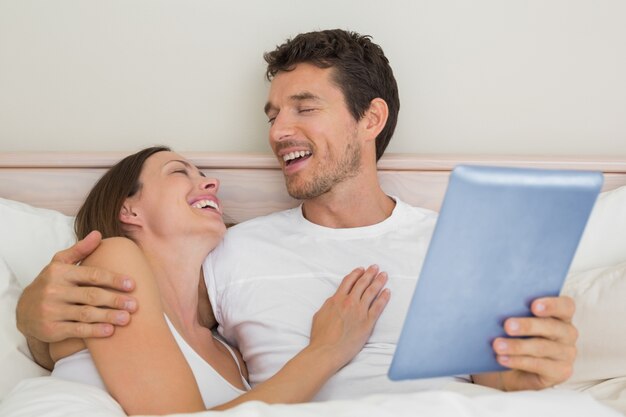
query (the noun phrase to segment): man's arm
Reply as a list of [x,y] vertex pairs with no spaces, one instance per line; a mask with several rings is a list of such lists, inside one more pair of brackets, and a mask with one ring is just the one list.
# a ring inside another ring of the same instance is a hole
[[23,292],[16,308],[17,328],[26,336],[31,352],[38,363],[48,369],[52,369],[53,363],[48,351],[48,344],[70,338],[105,337],[112,335],[114,331],[114,325],[126,325],[130,320],[130,314],[137,309],[136,301],[131,295],[121,295],[106,288],[127,292],[132,291],[134,286],[132,279],[102,269],[75,265],[97,248],[101,240],[100,232],[92,232],[85,238],[66,250],[56,253],[52,260]]
[[573,371],[573,365],[576,355],[576,343],[578,332],[571,322],[575,309],[574,299],[562,296],[538,299],[532,303],[531,310],[535,317],[506,319],[504,327],[506,333],[511,336],[527,338],[498,338],[494,340],[493,346],[498,362],[512,370],[502,372],[473,375],[472,378],[475,383],[507,391],[526,390],[534,390],[552,387],[569,379]]
[[51,371],[54,367],[54,362],[50,355],[49,348],[49,344],[41,341],[29,335],[25,335],[27,341],[28,347],[33,357],[38,364],[46,369]]

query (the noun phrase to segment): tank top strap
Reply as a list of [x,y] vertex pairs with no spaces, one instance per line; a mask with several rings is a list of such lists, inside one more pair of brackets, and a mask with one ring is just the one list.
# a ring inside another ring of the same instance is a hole
[[233,358],[237,366],[243,382],[246,387],[249,386],[249,385],[243,376],[243,371],[241,367],[239,359],[234,351],[230,345],[217,336],[213,337],[218,341],[224,346],[225,346]]

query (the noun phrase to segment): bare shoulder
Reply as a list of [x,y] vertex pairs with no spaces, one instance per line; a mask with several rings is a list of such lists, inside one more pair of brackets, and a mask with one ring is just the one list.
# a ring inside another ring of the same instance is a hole
[[118,273],[133,273],[148,270],[148,265],[145,256],[140,248],[136,243],[129,239],[124,237],[114,237],[103,240],[96,250],[83,261],[82,265],[105,268]]
[[124,237],[113,237],[109,238],[103,239],[98,247],[93,253],[92,255],[103,254],[116,254],[120,255],[127,252],[137,252],[141,253],[141,249],[139,247],[135,242],[128,238]]

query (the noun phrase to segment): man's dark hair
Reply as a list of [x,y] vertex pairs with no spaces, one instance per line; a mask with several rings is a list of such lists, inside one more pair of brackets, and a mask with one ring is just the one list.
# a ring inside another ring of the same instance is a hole
[[268,65],[266,75],[270,82],[278,72],[293,70],[298,63],[309,63],[320,68],[332,68],[334,81],[342,91],[349,110],[356,121],[361,119],[373,99],[380,98],[386,102],[389,110],[387,123],[376,139],[376,160],[382,156],[394,132],[400,105],[397,84],[388,60],[385,56],[381,47],[371,41],[371,37],[339,29],[334,29],[300,34],[279,46],[273,51],[264,54],[264,58]]

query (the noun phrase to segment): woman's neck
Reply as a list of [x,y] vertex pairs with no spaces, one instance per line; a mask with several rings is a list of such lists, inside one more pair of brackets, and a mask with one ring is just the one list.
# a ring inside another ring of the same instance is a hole
[[199,296],[198,286],[202,276],[202,263],[212,248],[207,248],[206,237],[203,242],[188,236],[183,236],[179,238],[156,239],[152,238],[138,242],[144,253],[152,269],[159,290],[164,311],[170,319],[180,331],[187,332],[202,327],[198,316]]

